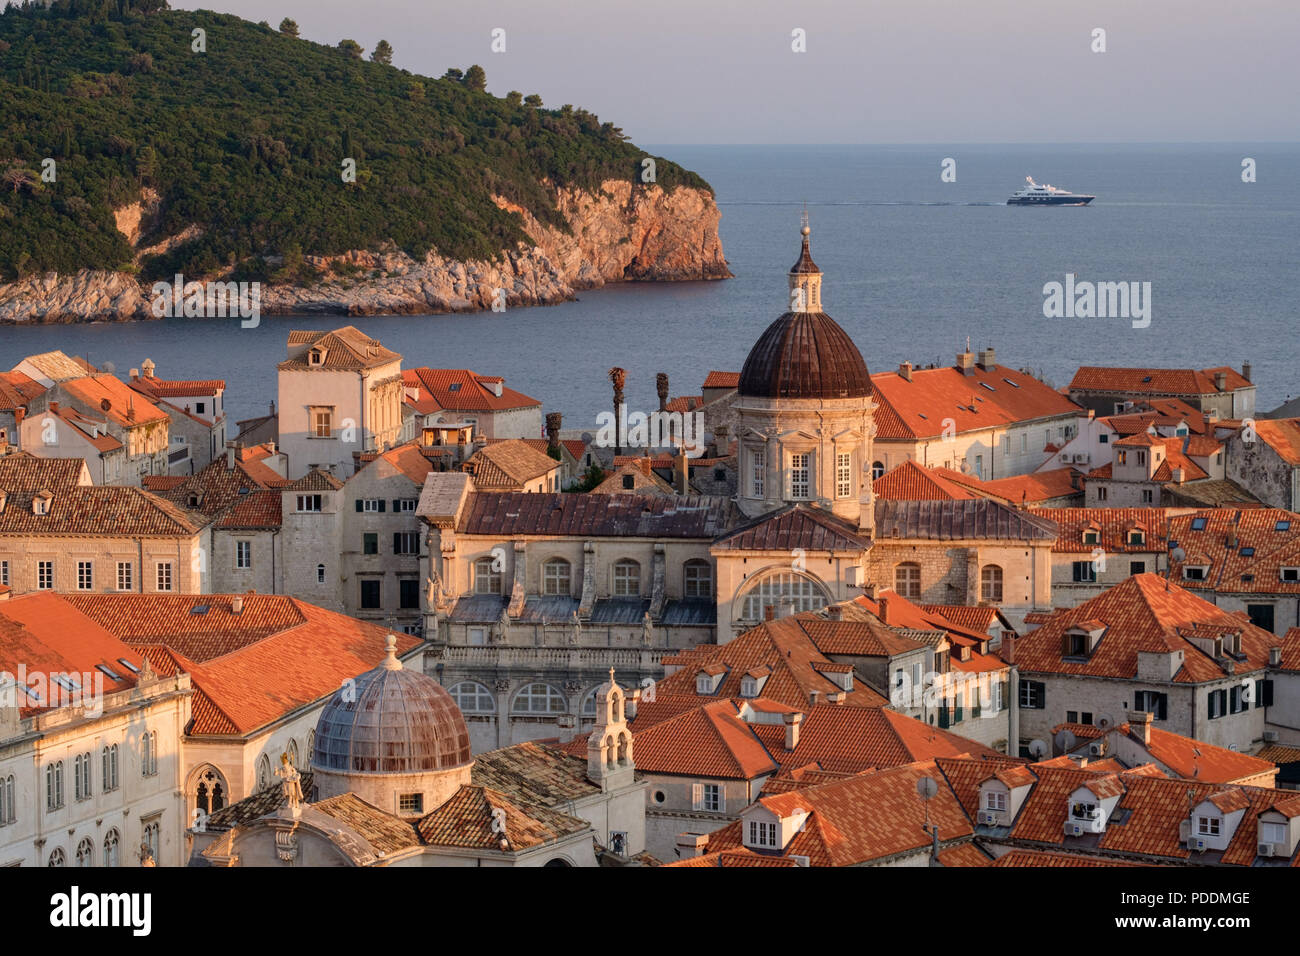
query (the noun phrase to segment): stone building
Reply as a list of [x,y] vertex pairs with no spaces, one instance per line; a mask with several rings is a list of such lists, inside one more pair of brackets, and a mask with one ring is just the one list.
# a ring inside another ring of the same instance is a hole
[[1270,507],[1300,511],[1300,418],[1276,420],[1256,420],[1251,428],[1220,429],[1219,434],[1226,442],[1228,453],[1227,476]]

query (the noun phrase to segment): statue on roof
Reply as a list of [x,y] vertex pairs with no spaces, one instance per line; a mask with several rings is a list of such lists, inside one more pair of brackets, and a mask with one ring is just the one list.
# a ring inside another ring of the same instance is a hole
[[582,628],[580,618],[576,610],[571,613],[568,641],[572,645],[577,645],[581,643]]
[[303,795],[301,785],[301,775],[294,766],[287,753],[281,753],[281,767],[274,773],[282,779],[282,789],[288,810],[296,815],[300,809],[303,802]]
[[650,614],[648,611],[643,615],[642,628],[642,645],[648,647],[653,646],[654,630],[653,622]]

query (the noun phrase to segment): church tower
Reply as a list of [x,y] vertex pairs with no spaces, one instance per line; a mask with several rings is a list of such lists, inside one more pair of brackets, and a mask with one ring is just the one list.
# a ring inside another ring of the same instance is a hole
[[596,691],[597,720],[588,740],[588,779],[597,784],[606,792],[629,785],[634,782],[634,772],[632,732],[627,723],[625,708],[625,694],[614,678],[614,668],[609,670],[609,681]]
[[822,313],[821,292],[822,273],[810,256],[810,227],[806,209],[802,218],[802,249],[800,257],[789,273],[790,309],[791,313]]

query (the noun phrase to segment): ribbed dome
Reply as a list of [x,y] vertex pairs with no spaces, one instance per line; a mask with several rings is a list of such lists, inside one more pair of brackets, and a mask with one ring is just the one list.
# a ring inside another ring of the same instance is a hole
[[313,763],[316,768],[350,773],[409,773],[450,769],[472,761],[469,734],[463,715],[447,691],[429,676],[402,668],[390,646],[390,658],[377,668],[362,675],[351,685],[338,690],[324,707],[316,728]]
[[751,350],[742,369],[738,390],[740,395],[753,397],[826,399],[863,397],[872,394],[868,369],[858,349],[846,332],[827,314],[820,312],[787,312],[768,327]]

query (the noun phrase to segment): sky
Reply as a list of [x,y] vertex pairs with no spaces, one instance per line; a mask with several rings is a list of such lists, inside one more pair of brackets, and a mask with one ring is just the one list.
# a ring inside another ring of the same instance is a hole
[[[393,44],[395,67],[434,76],[478,62],[486,71],[490,93],[538,93],[549,108],[570,102],[616,124],[636,141],[673,144],[922,143],[1287,142],[1300,140],[1294,99],[1300,82],[1300,0],[810,0],[475,0],[455,3],[400,0],[209,0],[201,4],[172,1],[175,8],[205,7],[276,25],[286,16],[297,20],[303,37],[325,44],[352,37],[369,53],[381,37]],[[493,30],[504,30],[505,52],[492,52]],[[794,52],[794,30],[804,30],[806,52]],[[1105,52],[1095,52],[1097,29],[1104,30]]]

